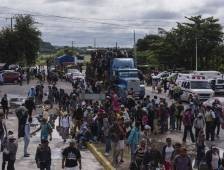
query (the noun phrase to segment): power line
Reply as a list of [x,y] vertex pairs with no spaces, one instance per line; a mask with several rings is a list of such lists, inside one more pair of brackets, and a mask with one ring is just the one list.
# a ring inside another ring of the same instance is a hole
[[[134,20],[136,23],[136,19],[131,20],[127,19],[107,19],[89,18],[71,17],[62,16],[58,15],[53,15],[40,13],[26,10],[21,10],[13,8],[7,7],[3,7],[12,10],[19,11],[28,12],[23,15],[28,15],[26,14],[36,17],[54,18],[66,19],[73,20],[78,20],[82,22],[88,22],[101,24],[106,25],[116,26],[126,28],[132,27],[137,25],[133,25],[120,24],[109,22],[104,22],[105,20],[118,21],[129,21],[133,22]],[[146,18],[141,19],[139,18],[138,20],[146,21],[148,24],[148,22],[150,23],[157,22],[161,22],[163,19],[158,20],[154,19],[144,19]],[[165,22],[174,22],[172,21],[166,20]],[[161,28],[161,25],[157,25],[155,26],[160,26]],[[3,8],[1,5],[0,8]],[[142,23],[141,24],[142,26]]]

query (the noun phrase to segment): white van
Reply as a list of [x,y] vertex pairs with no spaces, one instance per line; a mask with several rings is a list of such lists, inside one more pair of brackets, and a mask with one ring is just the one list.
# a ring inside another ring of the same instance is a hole
[[209,99],[209,98],[214,96],[214,92],[211,88],[209,81],[204,79],[189,79],[184,81],[183,80],[181,87],[183,94],[182,92],[181,99],[182,101],[186,101],[188,102],[191,97],[198,96],[199,98],[199,100],[204,101]]
[[224,79],[216,78],[218,79],[215,79],[209,80],[211,87],[215,92],[217,94],[224,94]]
[[198,75],[205,76],[207,80],[208,79],[214,79],[221,78],[222,80],[223,76],[221,73],[222,72],[216,71],[193,71],[193,74]]
[[191,74],[186,74],[178,73],[176,80],[177,81],[175,81],[178,86],[181,86],[183,81],[187,80],[191,78]]

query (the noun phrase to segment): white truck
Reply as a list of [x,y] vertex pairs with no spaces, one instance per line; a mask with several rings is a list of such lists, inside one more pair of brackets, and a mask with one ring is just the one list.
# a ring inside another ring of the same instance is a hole
[[202,101],[208,100],[210,98],[214,96],[214,92],[211,88],[209,81],[204,78],[204,77],[197,76],[191,75],[189,79],[186,79],[182,82],[181,87],[183,94],[182,92],[181,99],[183,101],[187,101],[187,102],[192,98],[190,97],[194,97],[198,96],[199,100]]

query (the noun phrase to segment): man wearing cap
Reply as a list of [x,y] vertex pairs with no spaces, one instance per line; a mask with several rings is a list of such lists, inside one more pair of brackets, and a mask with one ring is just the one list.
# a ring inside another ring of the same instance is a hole
[[70,142],[70,145],[64,149],[62,153],[63,157],[62,162],[62,169],[71,170],[77,170],[78,168],[78,163],[79,165],[79,169],[81,170],[82,168],[81,160],[81,156],[80,151],[76,148],[75,143],[74,139],[73,141],[72,139]]

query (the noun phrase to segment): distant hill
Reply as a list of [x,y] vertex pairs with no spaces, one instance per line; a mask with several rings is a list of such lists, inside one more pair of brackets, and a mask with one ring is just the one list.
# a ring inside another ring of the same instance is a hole
[[55,51],[55,47],[49,42],[47,42],[41,41],[40,46],[40,53],[50,53]]

